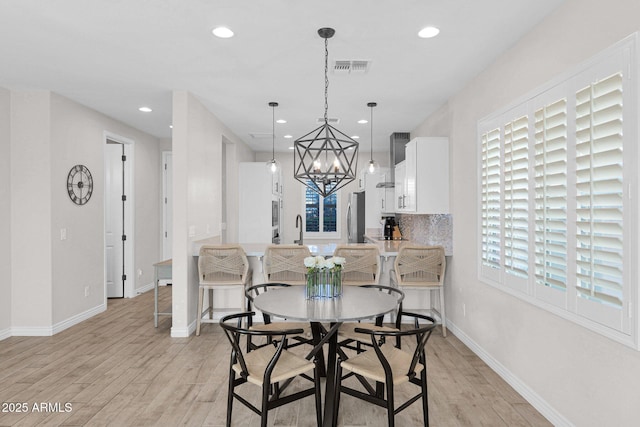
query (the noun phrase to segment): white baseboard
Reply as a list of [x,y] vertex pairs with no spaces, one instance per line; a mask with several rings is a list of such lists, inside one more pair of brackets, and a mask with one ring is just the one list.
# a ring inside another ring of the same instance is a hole
[[45,326],[33,327],[12,327],[10,331],[10,336],[51,336],[80,323],[106,310],[106,304],[102,304],[78,314],[60,322],[50,327]]
[[0,341],[10,337],[12,336],[10,327],[6,329],[2,330],[0,330]]
[[557,411],[545,400],[527,385],[487,352],[453,323],[447,318],[447,328],[514,389],[520,394],[550,422],[557,427],[573,427],[573,424]]
[[53,334],[58,333],[94,316],[107,310],[106,302],[97,306],[82,313],[80,313],[54,325],[52,329]]
[[151,283],[150,283],[138,288],[135,289],[136,296],[149,291],[154,290],[154,285],[152,281]]

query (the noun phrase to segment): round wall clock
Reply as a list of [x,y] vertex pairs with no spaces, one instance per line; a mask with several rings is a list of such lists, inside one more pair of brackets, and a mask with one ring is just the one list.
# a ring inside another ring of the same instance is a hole
[[85,165],[74,165],[69,172],[67,180],[67,188],[70,199],[77,205],[83,205],[87,203],[92,195],[93,187],[93,181],[91,173]]

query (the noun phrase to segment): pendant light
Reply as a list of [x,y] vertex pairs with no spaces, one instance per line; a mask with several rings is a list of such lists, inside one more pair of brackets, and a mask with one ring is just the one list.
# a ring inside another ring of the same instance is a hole
[[322,28],[318,30],[319,36],[325,40],[325,61],[324,124],[300,138],[294,142],[294,178],[324,198],[334,193],[355,179],[357,167],[358,143],[354,140],[329,124],[328,113],[328,39],[335,35],[335,30],[331,28]]
[[370,142],[370,160],[367,166],[367,173],[372,174],[376,174],[379,170],[379,164],[373,158],[373,108],[377,106],[377,103],[373,102],[370,102],[366,105],[371,108],[370,127],[371,131]]
[[275,109],[279,104],[276,102],[269,102],[268,106],[272,107],[272,159],[267,162],[266,165],[267,168],[270,173],[275,174],[280,170],[280,166],[279,162],[275,158]]

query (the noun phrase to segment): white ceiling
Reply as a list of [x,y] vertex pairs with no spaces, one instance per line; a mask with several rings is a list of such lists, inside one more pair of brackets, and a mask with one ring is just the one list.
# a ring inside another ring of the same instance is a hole
[[[348,135],[360,135],[361,149],[369,150],[370,126],[355,123],[360,119],[371,117],[367,102],[378,102],[373,112],[374,151],[386,150],[391,132],[409,132],[560,4],[563,0],[327,0],[319,1],[277,0],[0,0],[0,86],[9,89],[48,89],[158,137],[170,137],[172,90],[187,90],[193,94],[255,151],[271,151],[272,112],[267,102],[279,102],[275,117],[287,119],[287,124],[276,124],[276,151],[282,151],[294,143],[282,137],[288,133],[297,139],[317,127],[316,120],[324,115],[324,40],[317,35],[318,28],[333,27],[337,33],[329,41],[329,61],[370,59],[371,65],[367,74],[329,74],[329,116],[341,119],[336,127]],[[439,37],[421,40],[416,33],[427,24],[441,28]],[[211,35],[211,29],[222,24],[236,32],[232,39],[220,39]],[[154,112],[141,114],[137,107],[149,105]],[[269,136],[252,139],[251,133]]]

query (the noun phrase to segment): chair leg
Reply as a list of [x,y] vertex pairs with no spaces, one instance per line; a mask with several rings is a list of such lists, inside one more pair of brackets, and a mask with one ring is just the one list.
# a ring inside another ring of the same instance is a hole
[[395,423],[395,419],[394,414],[395,410],[394,405],[394,397],[393,382],[389,382],[386,384],[387,392],[387,403],[388,427],[394,427]]
[[232,369],[230,369],[229,376],[229,381],[227,401],[227,411],[226,426],[229,427],[231,426],[233,399],[235,376],[235,371]]
[[317,360],[316,363],[316,367],[314,370],[315,395],[316,415],[317,421],[317,425],[320,426],[322,425],[322,404],[321,391],[320,376],[320,372],[317,365]]
[[424,426],[427,427],[429,426],[428,401],[427,388],[427,384],[426,367],[424,368],[421,373],[422,402],[423,408],[423,412]]
[[335,387],[334,410],[333,421],[333,425],[337,425],[341,393],[342,377],[342,372],[341,361],[339,361],[336,370],[336,381],[337,383]]
[[267,427],[267,422],[269,398],[271,386],[270,384],[263,384],[262,389],[262,394],[261,417],[261,427]]
[[200,286],[199,291],[198,306],[197,317],[196,336],[200,336],[201,320],[203,308],[204,289]]
[[209,319],[213,319],[213,289],[209,289],[208,291],[209,307],[208,309]]
[[445,304],[444,297],[444,291],[443,287],[439,287],[440,307],[441,321],[443,337],[447,337],[446,322]]

